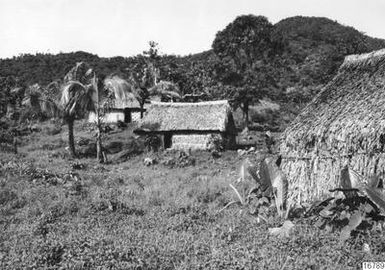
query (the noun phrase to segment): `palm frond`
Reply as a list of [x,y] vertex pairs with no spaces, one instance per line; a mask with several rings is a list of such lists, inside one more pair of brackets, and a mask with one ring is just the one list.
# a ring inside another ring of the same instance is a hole
[[92,77],[93,70],[90,67],[87,63],[83,62],[79,62],[65,75],[64,79],[64,83],[68,83],[71,81],[78,81],[82,83],[83,84],[87,84]]
[[234,190],[234,191],[237,196],[238,199],[242,206],[243,204],[244,206],[245,202],[243,198],[240,194],[238,190],[231,184],[228,185]]
[[58,105],[54,100],[47,98],[48,99],[41,98],[40,100],[40,104],[42,112],[48,116],[51,117],[60,117],[61,115],[61,111]]
[[45,87],[45,91],[46,95],[55,100],[59,100],[60,99],[61,87],[61,81],[59,80],[57,80],[50,83]]
[[79,91],[85,91],[86,86],[81,83],[82,82],[76,81],[70,81],[64,85],[62,89],[62,93],[60,102],[63,107],[67,104],[69,104],[75,93]]
[[273,191],[276,201],[276,206],[278,213],[282,216],[284,215],[287,208],[286,204],[288,195],[288,181],[286,177],[276,164],[276,160],[272,158],[266,158],[261,162],[260,177],[262,190],[272,188],[274,192]]
[[[340,184],[342,189],[350,190],[351,189],[356,189],[358,190],[364,184],[364,180],[362,176],[355,171],[351,169],[347,166],[345,166],[341,171]],[[356,197],[358,195],[356,191],[344,191],[344,195],[348,198]]]
[[90,84],[85,85],[78,81],[71,81],[63,86],[62,90],[62,94],[60,102],[61,107],[63,108],[64,114],[70,117],[82,117],[88,111],[96,110],[94,104],[96,100],[96,92],[92,85]]
[[46,95],[44,91],[38,84],[34,84],[28,88],[25,94],[24,98],[22,102],[23,105],[30,108],[36,112],[41,113],[49,117],[56,117],[60,116],[60,109],[54,99],[53,99]]
[[377,189],[368,186],[364,188],[365,194],[370,200],[376,204],[383,213],[385,213],[385,196],[382,192]]
[[25,90],[23,87],[15,87],[10,90],[10,94],[17,96],[21,96]]
[[41,85],[36,84],[29,86],[26,90],[25,95],[22,102],[23,105],[39,111],[41,110],[40,106],[39,99],[43,92],[40,86]]
[[[373,176],[374,180],[368,180],[357,172],[347,166],[341,170],[341,186],[344,193],[347,198],[358,195],[357,191],[361,193],[370,199],[381,211],[385,213],[385,196],[382,188],[379,188],[378,176]],[[355,189],[354,193],[349,193],[348,189]]]
[[135,98],[134,94],[134,90],[135,86],[127,81],[116,75],[106,78],[104,81],[105,88],[106,88],[110,94],[113,94],[114,98],[119,101],[123,101],[128,100],[132,102]]

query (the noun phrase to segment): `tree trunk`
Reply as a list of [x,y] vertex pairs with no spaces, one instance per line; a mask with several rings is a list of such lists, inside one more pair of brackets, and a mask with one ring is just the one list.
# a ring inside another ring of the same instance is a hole
[[97,110],[97,136],[96,141],[97,159],[99,163],[103,163],[107,160],[105,160],[105,155],[103,152],[102,147],[101,130],[101,123],[100,119],[99,108]]
[[143,117],[144,103],[140,103],[140,117],[142,120]]
[[68,128],[68,132],[69,148],[71,156],[75,158],[76,156],[75,146],[74,137],[74,119],[72,118],[68,118],[70,119],[67,119]]
[[96,93],[96,107],[97,127],[97,137],[96,141],[97,155],[97,159],[99,163],[104,163],[105,161],[105,154],[104,154],[102,149],[101,132],[101,127],[102,129],[101,123],[99,95],[99,92],[97,82],[98,81],[94,72],[93,85],[94,89],[95,87]]
[[243,110],[245,118],[245,122],[247,128],[249,124],[249,100],[245,100],[243,103]]
[[13,137],[13,141],[14,153],[17,154],[18,153],[17,146],[17,140],[16,136]]
[[100,162],[98,163],[103,163],[104,161],[104,156],[102,152],[102,146],[101,139],[100,128],[98,128],[97,135],[97,141],[96,145],[97,149],[97,160]]

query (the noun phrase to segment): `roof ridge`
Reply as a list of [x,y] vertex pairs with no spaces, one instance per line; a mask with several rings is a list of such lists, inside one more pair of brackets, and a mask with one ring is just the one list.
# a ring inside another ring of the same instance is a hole
[[340,68],[344,68],[349,67],[367,65],[372,64],[376,64],[377,62],[385,60],[385,48],[379,50],[373,51],[368,53],[347,55],[345,58],[343,63]]
[[196,106],[215,105],[225,105],[229,104],[228,100],[215,100],[217,101],[213,101],[195,102],[159,102],[153,101],[152,100],[151,105],[162,106],[176,107],[179,106]]

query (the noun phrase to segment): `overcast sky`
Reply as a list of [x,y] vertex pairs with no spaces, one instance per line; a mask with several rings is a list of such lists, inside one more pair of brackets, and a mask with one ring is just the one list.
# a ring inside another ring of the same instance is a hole
[[0,0],[0,58],[10,57],[24,53],[48,52],[53,53],[77,51],[82,50],[104,57],[135,55],[148,48],[148,41],[153,40],[158,42],[162,53],[182,55],[199,52],[210,49],[213,40],[217,31],[221,30],[238,16],[244,14],[265,15],[273,24],[284,18],[297,15],[328,17],[345,25],[349,25],[371,36],[385,39],[385,0],[245,0]]

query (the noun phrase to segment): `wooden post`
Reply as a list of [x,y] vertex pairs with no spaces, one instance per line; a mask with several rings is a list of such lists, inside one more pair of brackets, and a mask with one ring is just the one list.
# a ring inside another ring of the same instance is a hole
[[97,150],[97,160],[101,163],[103,163],[105,159],[103,154],[102,152],[101,133],[101,124],[100,117],[99,98],[99,92],[97,83],[97,79],[95,74],[94,72],[93,83],[93,87],[95,88],[96,94],[96,108],[97,134],[97,140],[96,144]]
[[13,141],[14,153],[17,154],[18,153],[17,148],[17,140],[16,136],[13,137]]

